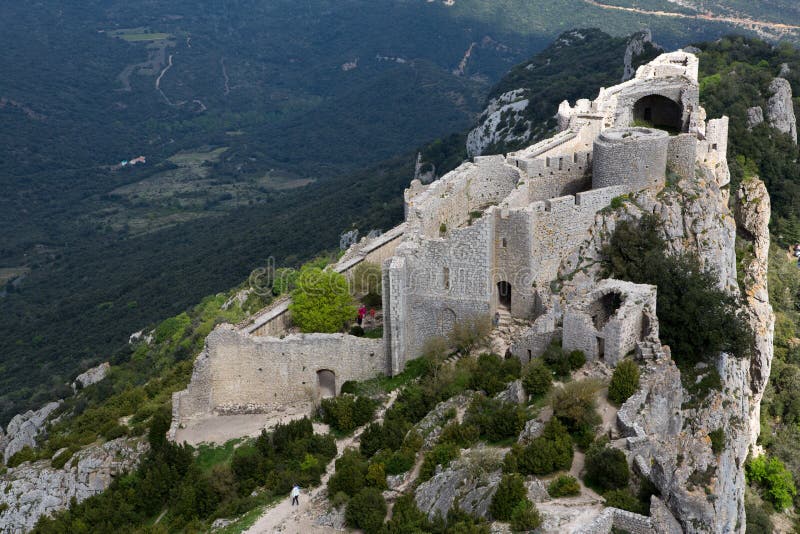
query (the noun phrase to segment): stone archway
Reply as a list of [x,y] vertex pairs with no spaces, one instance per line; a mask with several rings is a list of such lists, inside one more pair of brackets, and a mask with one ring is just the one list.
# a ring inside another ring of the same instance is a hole
[[335,373],[332,371],[327,369],[317,370],[318,391],[321,399],[328,398],[336,396],[336,384]]
[[511,310],[512,287],[510,283],[506,281],[501,281],[497,283],[498,299],[498,306],[509,311]]
[[650,125],[654,127],[676,132],[683,132],[683,109],[680,104],[668,98],[661,95],[653,94],[641,98],[634,103],[633,114],[634,122],[644,125]]

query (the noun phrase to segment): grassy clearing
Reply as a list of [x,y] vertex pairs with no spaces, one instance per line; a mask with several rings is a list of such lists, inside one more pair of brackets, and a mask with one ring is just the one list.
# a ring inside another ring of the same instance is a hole
[[235,449],[244,439],[234,439],[227,441],[224,445],[217,447],[203,444],[198,447],[198,456],[196,462],[198,466],[204,471],[210,471],[214,466],[224,464],[230,463],[232,457]]
[[220,534],[240,534],[252,527],[265,510],[279,501],[282,497],[270,495],[267,493],[262,493],[257,498],[263,502],[238,518],[231,524],[217,531]]
[[161,41],[173,38],[172,34],[160,32],[150,32],[143,28],[135,28],[133,29],[122,29],[109,32],[112,37],[122,39],[128,42],[146,42]]

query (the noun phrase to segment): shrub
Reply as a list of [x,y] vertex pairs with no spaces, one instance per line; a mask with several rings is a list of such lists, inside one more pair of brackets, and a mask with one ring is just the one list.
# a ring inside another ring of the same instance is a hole
[[404,494],[398,498],[392,510],[392,519],[385,525],[384,534],[413,534],[427,532],[430,530],[427,516],[422,512],[418,508],[413,494]]
[[549,392],[552,386],[552,372],[547,368],[542,360],[538,359],[532,362],[526,369],[522,378],[522,384],[527,394],[535,398],[543,396]]
[[25,462],[31,462],[37,460],[38,456],[35,450],[27,445],[10,457],[7,463],[7,467],[16,467]]
[[347,279],[340,273],[306,265],[300,272],[296,281],[296,287],[291,293],[292,301],[289,307],[293,322],[304,332],[315,332],[332,333],[341,331],[344,324],[356,316],[356,308],[348,289]]
[[605,492],[603,496],[605,499],[605,506],[617,508],[642,515],[649,515],[649,505],[641,501],[628,489],[618,489]]
[[569,475],[561,475],[552,481],[548,486],[548,492],[550,496],[555,498],[569,496],[580,495],[580,485],[576,479]]
[[592,429],[600,423],[601,419],[596,410],[595,396],[602,386],[599,382],[587,379],[568,383],[554,391],[552,398],[553,413],[570,431],[581,431],[588,428]]
[[383,425],[376,423],[370,423],[363,431],[360,437],[360,450],[361,454],[368,458],[372,457],[377,452],[383,447]]
[[359,385],[358,381],[348,380],[343,383],[340,390],[341,394],[349,394],[356,395],[359,389]]
[[605,446],[596,445],[589,450],[586,456],[585,465],[586,472],[585,479],[588,484],[603,491],[619,489],[627,487],[630,477],[629,467],[624,453],[620,450]]
[[76,447],[77,446],[72,446],[62,452],[58,456],[54,456],[51,460],[51,466],[55,469],[59,469],[63,468],[66,464],[80,448]]
[[345,517],[347,525],[353,528],[361,528],[366,534],[370,534],[378,532],[382,525],[387,511],[386,503],[381,491],[375,488],[365,488],[351,498],[346,507]]
[[413,467],[416,457],[416,453],[412,450],[404,448],[390,454],[385,463],[385,470],[388,475],[398,475],[407,472]]
[[624,360],[619,362],[614,371],[608,389],[608,396],[609,400],[617,405],[624,403],[629,397],[635,393],[639,386],[639,366],[631,360]]
[[448,337],[451,346],[461,353],[467,353],[489,334],[492,329],[491,321],[488,315],[477,315],[455,323]]
[[429,480],[435,474],[436,468],[439,464],[445,469],[451,461],[459,457],[460,453],[460,447],[453,443],[441,443],[436,445],[433,449],[426,454],[420,470],[418,481],[423,482]]
[[567,354],[567,361],[571,370],[576,370],[582,368],[586,363],[586,357],[584,352],[579,350],[573,350]]
[[373,463],[369,465],[365,479],[365,482],[367,486],[376,488],[382,490],[387,488],[386,474],[382,463]]
[[364,329],[360,326],[358,325],[354,325],[350,327],[349,334],[356,337],[363,337],[365,333]]
[[514,532],[529,532],[539,527],[542,523],[542,518],[534,504],[526,498],[517,504],[512,511],[511,516],[511,527]]
[[517,471],[524,475],[544,475],[563,470],[567,470],[571,467],[573,456],[572,440],[566,429],[557,419],[553,418],[546,425],[541,436],[537,437],[528,446],[513,445],[511,452],[506,456],[505,471]]
[[351,395],[343,395],[341,396],[322,400],[320,408],[322,413],[322,418],[325,423],[342,432],[350,432],[371,420],[376,406],[376,402],[364,396],[355,397]]
[[517,505],[527,500],[527,490],[524,483],[524,479],[518,474],[513,473],[509,474],[504,474],[492,499],[489,509],[489,511],[493,519],[501,521],[506,521],[512,519],[512,514]]
[[763,455],[748,461],[746,465],[746,478],[749,483],[759,485],[764,491],[765,498],[769,501],[779,510],[783,510],[789,507],[797,493],[791,472],[787,470],[782,461],[774,457],[768,459]]
[[335,463],[335,471],[328,481],[328,495],[335,495],[340,492],[352,497],[362,489],[365,485],[366,478],[368,467],[367,463],[355,449],[348,449]]
[[480,437],[480,430],[474,425],[467,423],[460,424],[455,422],[445,426],[439,438],[439,443],[452,443],[457,445],[462,448],[466,448],[477,441]]
[[774,531],[774,526],[771,520],[769,511],[764,508],[763,503],[759,499],[748,496],[745,500],[746,526],[746,534],[753,534],[770,533]]
[[524,427],[527,417],[525,411],[519,405],[479,396],[472,401],[467,411],[465,422],[475,426],[480,430],[480,434],[492,442],[498,442],[510,438],[518,436]]
[[725,444],[725,437],[724,430],[721,428],[716,429],[716,430],[709,432],[709,437],[711,441],[711,447],[713,452],[718,455],[724,450]]

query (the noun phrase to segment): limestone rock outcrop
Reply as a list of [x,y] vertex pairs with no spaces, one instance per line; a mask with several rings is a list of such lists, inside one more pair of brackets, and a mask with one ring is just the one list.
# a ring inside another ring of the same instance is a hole
[[5,438],[7,443],[3,451],[4,460],[5,464],[15,454],[27,446],[32,448],[36,446],[36,439],[44,429],[47,419],[60,405],[61,401],[49,403],[35,411],[29,411],[23,414],[19,414],[12,418],[6,429],[6,434]]
[[649,28],[634,34],[629,41],[623,57],[624,65],[623,76],[621,81],[626,81],[634,77],[636,70],[634,63],[635,58],[645,53],[647,43],[660,50],[662,48],[652,41],[652,34]]
[[747,125],[748,131],[764,122],[764,116],[763,109],[759,106],[755,106],[747,109]]
[[768,101],[766,112],[767,119],[770,125],[784,133],[789,134],[795,143],[797,143],[797,130],[796,119],[792,99],[792,91],[790,83],[785,78],[775,78],[770,84],[769,89],[771,96]]
[[756,453],[755,447],[760,427],[760,403],[769,378],[773,356],[773,344],[775,317],[769,299],[768,285],[769,223],[771,213],[770,200],[766,187],[759,178],[744,180],[736,194],[735,214],[740,236],[747,244],[745,256],[742,261],[743,278],[741,282],[747,309],[748,320],[755,334],[755,345],[750,364],[750,387],[752,394],[750,421],[751,437],[750,441]]
[[10,469],[0,477],[0,505],[0,524],[5,532],[21,532],[31,530],[40,517],[66,508],[73,497],[80,502],[105,490],[111,483],[115,475],[133,469],[148,449],[147,442],[140,439],[120,438],[100,445],[88,447],[76,453],[61,470],[53,468],[49,460],[27,463]]
[[75,391],[79,388],[84,388],[94,384],[104,379],[110,370],[110,366],[109,362],[104,362],[92,368],[77,376],[75,380],[72,384],[73,391]]
[[488,147],[495,143],[521,141],[527,140],[530,134],[531,123],[525,119],[524,113],[529,104],[525,89],[517,89],[505,93],[489,101],[488,105],[479,118],[478,125],[467,135],[467,153],[471,157],[482,155]]
[[420,510],[432,519],[438,515],[446,517],[449,510],[457,503],[460,508],[467,513],[482,517],[487,517],[492,498],[502,477],[501,467],[503,454],[496,450],[476,448],[466,451],[462,457],[452,462],[450,466],[437,472],[431,479],[419,485],[415,493],[415,501]]

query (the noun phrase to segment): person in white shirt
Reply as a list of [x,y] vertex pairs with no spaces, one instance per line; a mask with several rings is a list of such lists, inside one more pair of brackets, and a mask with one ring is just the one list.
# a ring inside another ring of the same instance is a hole
[[290,494],[292,499],[291,504],[292,506],[297,505],[299,506],[299,501],[300,489],[298,485],[294,485],[292,489]]

